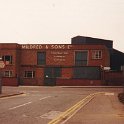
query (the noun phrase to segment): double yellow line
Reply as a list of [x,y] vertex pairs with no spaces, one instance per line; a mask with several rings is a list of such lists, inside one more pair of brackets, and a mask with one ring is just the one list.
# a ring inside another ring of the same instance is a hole
[[96,95],[101,94],[105,94],[105,92],[96,92],[98,93],[94,93],[89,95],[80,101],[70,108],[56,118],[49,122],[48,124],[59,124],[66,120],[72,116],[74,116],[72,115],[76,112],[91,101]]

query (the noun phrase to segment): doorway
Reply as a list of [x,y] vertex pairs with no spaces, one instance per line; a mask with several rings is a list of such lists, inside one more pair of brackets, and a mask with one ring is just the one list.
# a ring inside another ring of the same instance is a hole
[[44,82],[45,84],[43,85],[48,86],[55,86],[56,84],[56,79],[57,77],[61,77],[61,68],[59,67],[46,67],[44,73]]

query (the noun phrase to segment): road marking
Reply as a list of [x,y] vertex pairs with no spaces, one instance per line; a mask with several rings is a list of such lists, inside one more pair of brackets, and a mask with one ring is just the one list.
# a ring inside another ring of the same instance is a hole
[[10,108],[8,109],[11,110],[24,106],[32,103],[33,102],[28,102],[23,104]]
[[110,95],[114,95],[114,93],[105,93],[105,95],[112,96]]
[[84,98],[76,104],[67,110],[57,117],[48,123],[49,124],[61,124],[59,123],[64,124],[66,122],[73,116],[83,107],[89,103],[96,95],[101,94],[105,94],[105,92],[99,92],[91,94]]
[[[10,108],[8,109],[11,110],[24,106],[32,103],[33,102],[28,102],[23,104]],[[40,100],[40,101],[50,97],[52,96],[46,96],[48,97],[44,97],[38,100]]]
[[48,97],[44,97],[38,100],[43,100],[52,96],[46,96]]

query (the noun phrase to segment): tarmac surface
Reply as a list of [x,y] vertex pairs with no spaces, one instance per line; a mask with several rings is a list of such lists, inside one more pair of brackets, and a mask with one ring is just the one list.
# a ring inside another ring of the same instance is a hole
[[[117,95],[121,92],[123,91],[123,87],[83,87],[79,86],[73,87],[65,87],[67,86],[61,87],[46,87],[24,86],[20,86],[18,87],[2,87],[2,94],[0,94],[0,123],[3,124],[14,124],[12,123],[21,124],[28,124],[26,123],[35,124],[123,124],[124,122],[124,106],[123,104],[119,102]],[[13,96],[15,97],[10,97]]]

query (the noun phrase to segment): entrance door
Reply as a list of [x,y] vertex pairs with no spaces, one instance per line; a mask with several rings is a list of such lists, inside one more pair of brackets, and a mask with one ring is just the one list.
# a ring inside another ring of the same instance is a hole
[[61,68],[59,67],[49,67],[45,68],[44,76],[44,80],[45,86],[55,86],[56,84],[56,79],[57,77],[61,77]]

